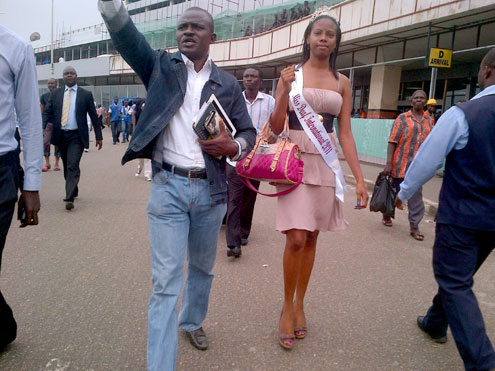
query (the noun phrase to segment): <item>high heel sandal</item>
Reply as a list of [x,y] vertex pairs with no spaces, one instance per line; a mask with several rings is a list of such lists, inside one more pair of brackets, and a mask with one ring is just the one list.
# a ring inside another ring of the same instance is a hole
[[303,339],[306,337],[307,331],[307,326],[301,326],[299,327],[295,327],[294,330],[294,334],[296,339]]
[[[278,332],[278,337],[279,343],[281,347],[287,350],[292,350],[295,340],[295,335],[293,334],[289,334],[281,333],[279,329]],[[283,313],[283,309],[280,316],[280,320],[281,318]]]
[[294,343],[295,339],[295,335],[293,334],[285,334],[278,331],[278,337],[280,346],[287,350],[292,350]]

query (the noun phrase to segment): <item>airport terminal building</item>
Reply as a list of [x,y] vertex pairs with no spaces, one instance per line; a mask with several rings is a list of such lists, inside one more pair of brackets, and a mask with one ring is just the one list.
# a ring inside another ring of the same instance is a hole
[[[325,5],[331,7],[332,14],[341,24],[342,38],[337,65],[341,73],[349,77],[353,86],[353,109],[364,109],[368,118],[388,122],[409,107],[408,100],[414,90],[422,89],[437,100],[442,112],[460,100],[469,99],[477,93],[477,74],[481,60],[488,50],[495,47],[495,2],[491,0],[345,0],[287,0],[127,0],[126,5],[133,20],[154,49],[166,48],[176,52],[175,29],[178,18],[187,7],[196,6],[206,9],[214,16],[217,42],[211,46],[211,56],[215,63],[241,80],[244,68],[255,65],[263,69],[265,92],[273,94],[281,70],[288,65],[298,63],[301,57],[303,33],[314,10]],[[50,45],[35,49],[40,86],[43,91],[49,77],[61,78],[63,67],[70,63],[78,72],[80,85],[92,91],[96,101],[108,107],[113,96],[146,97],[146,92],[139,79],[114,48],[104,23],[62,33],[54,44],[54,64],[50,63]],[[363,135],[378,132],[380,138],[388,130],[386,125],[378,125],[378,121],[367,120]],[[369,149],[369,159],[381,159],[382,155]],[[64,63],[57,63],[62,56]]]

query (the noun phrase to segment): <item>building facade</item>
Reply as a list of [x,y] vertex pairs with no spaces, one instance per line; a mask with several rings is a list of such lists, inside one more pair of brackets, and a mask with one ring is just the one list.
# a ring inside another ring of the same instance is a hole
[[[178,17],[188,6],[200,6],[213,14],[218,41],[211,46],[211,56],[215,63],[241,80],[243,70],[252,64],[262,68],[265,77],[264,90],[273,94],[280,71],[288,65],[298,63],[301,57],[303,34],[311,16],[303,11],[306,5],[310,13],[322,5],[330,6],[332,14],[341,25],[342,37],[337,63],[339,70],[350,78],[353,90],[353,110],[363,109],[369,118],[392,119],[409,107],[408,101],[414,90],[422,89],[439,102],[439,108],[443,111],[459,101],[471,98],[477,91],[476,80],[480,61],[489,49],[495,47],[495,4],[493,0],[378,0],[268,1],[241,0],[234,2],[230,0],[127,0],[127,6],[132,18],[153,48],[176,50],[175,29]],[[63,56],[65,63],[44,64],[50,53],[50,46],[35,49],[41,90],[49,77],[61,78],[64,64],[70,63],[78,70],[80,84],[93,91],[97,102],[107,106],[113,96],[144,97],[146,93],[138,78],[114,48],[104,25],[99,24],[65,34],[55,44],[55,61]],[[431,68],[426,63],[430,48],[452,49],[451,68]]]

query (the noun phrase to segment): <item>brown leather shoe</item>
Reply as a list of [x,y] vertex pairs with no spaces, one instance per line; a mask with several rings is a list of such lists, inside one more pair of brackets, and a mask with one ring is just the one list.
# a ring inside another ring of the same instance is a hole
[[203,351],[207,349],[208,347],[208,340],[206,335],[202,327],[198,329],[193,331],[185,331],[192,345],[196,348]]

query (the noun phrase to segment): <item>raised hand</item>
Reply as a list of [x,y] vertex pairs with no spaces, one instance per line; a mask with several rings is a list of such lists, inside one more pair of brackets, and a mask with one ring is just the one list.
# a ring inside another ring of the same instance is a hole
[[295,80],[295,69],[296,71],[295,65],[292,65],[287,67],[282,70],[280,75],[280,79],[282,82],[282,87],[285,93],[289,93],[291,89],[291,85]]

